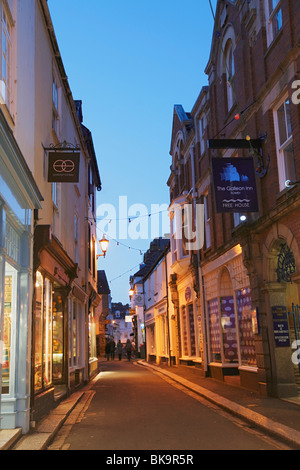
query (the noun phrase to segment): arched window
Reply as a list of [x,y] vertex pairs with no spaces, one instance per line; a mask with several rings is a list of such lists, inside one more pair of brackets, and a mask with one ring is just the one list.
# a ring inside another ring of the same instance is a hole
[[233,92],[234,82],[235,68],[234,64],[233,45],[231,39],[229,39],[226,44],[224,51],[224,66],[225,70],[224,70],[226,77],[227,102],[227,110],[230,111],[234,103],[234,90]]

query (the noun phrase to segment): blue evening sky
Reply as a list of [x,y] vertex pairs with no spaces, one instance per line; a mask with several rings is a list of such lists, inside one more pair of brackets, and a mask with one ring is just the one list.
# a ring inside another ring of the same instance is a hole
[[[85,0],[48,0],[49,7],[60,50],[74,99],[83,100],[84,125],[92,131],[103,189],[97,195],[99,238],[105,230],[111,239],[106,258],[98,258],[98,269],[104,269],[110,284],[113,302],[129,302],[129,276],[135,273],[143,259],[139,250],[145,251],[149,248],[154,221],[159,221],[158,235],[163,235],[162,220],[164,213],[159,216],[150,206],[154,204],[162,205],[162,211],[170,201],[167,183],[170,172],[171,157],[169,156],[174,104],[181,104],[187,112],[191,111],[202,87],[207,84],[207,76],[203,73],[209,57],[213,30],[213,17],[208,0],[190,0],[186,3],[178,0]],[[136,204],[143,205],[145,217],[128,221],[131,215],[139,215]],[[120,196],[131,212],[120,212]],[[110,213],[104,213],[102,209],[107,203]],[[139,232],[143,239],[133,239]],[[216,0],[212,0],[212,5],[215,11]],[[101,215],[106,219],[101,225]],[[148,217],[152,213],[157,215]]]

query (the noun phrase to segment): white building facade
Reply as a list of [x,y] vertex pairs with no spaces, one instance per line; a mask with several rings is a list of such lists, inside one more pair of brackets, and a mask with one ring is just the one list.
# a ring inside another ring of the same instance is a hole
[[[7,342],[8,326],[10,321],[11,356],[4,346],[5,363],[3,368],[1,406],[2,428],[21,426],[24,432],[28,432],[31,421],[37,420],[52,408],[59,397],[72,391],[89,378],[89,315],[96,301],[96,255],[96,241],[89,229],[91,194],[95,192],[99,182],[96,177],[91,180],[89,176],[91,157],[72,95],[56,39],[47,0],[1,0],[0,5],[2,20],[2,90],[1,107],[5,121],[28,168],[27,181],[23,182],[23,194],[27,191],[30,196],[24,197],[25,207],[20,204],[20,188],[15,195],[9,193],[10,199],[16,204],[9,203],[8,190],[2,199],[2,241],[4,234],[4,215],[9,214],[5,230],[7,240],[1,244],[5,261],[11,263],[9,268],[2,264],[2,300],[2,324],[4,316],[4,329],[1,333],[3,342]],[[14,321],[8,320],[14,309],[18,314],[18,307],[26,290],[28,311],[23,317],[17,314]],[[15,176],[6,161],[1,160],[0,175],[2,179],[14,180]],[[26,214],[27,219],[16,225],[11,214],[19,210],[17,202]],[[19,327],[27,334],[22,340],[22,354],[18,351]],[[8,375],[13,382],[7,389],[7,369],[12,367],[19,372]],[[21,395],[17,384],[22,384],[25,393]],[[18,417],[22,408],[24,416],[21,423]],[[10,296],[9,289],[20,294]],[[29,272],[25,281],[23,268]],[[19,279],[21,291],[15,290]],[[23,233],[29,233],[27,243]],[[18,399],[25,396],[20,406]],[[29,247],[26,252],[19,247]],[[18,357],[22,364],[15,363]],[[17,185],[21,177],[15,179]],[[28,260],[24,262],[25,252]],[[91,193],[90,183],[94,188]]]

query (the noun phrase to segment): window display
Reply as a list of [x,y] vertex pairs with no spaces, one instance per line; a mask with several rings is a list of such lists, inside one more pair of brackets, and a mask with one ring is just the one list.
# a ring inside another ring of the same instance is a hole
[[182,335],[182,353],[184,356],[188,356],[188,342],[187,323],[187,319],[186,308],[187,307],[183,306],[181,308],[181,315]]
[[44,355],[43,359],[44,375],[44,385],[46,386],[52,383],[52,333],[53,333],[52,329],[53,325],[52,320],[52,286],[50,281],[46,277],[45,279],[44,305]]
[[232,296],[221,297],[221,320],[223,340],[224,355],[224,359],[226,363],[238,362],[238,354],[237,345],[236,330],[235,313],[234,304],[234,300]]
[[11,390],[10,380],[13,375],[13,371],[12,371],[14,355],[13,342],[13,332],[15,328],[15,324],[17,291],[17,271],[6,262],[5,269],[4,305],[4,320],[3,343],[3,353],[2,376],[2,394],[10,394]]
[[77,303],[75,302],[73,302],[73,325],[72,332],[73,336],[72,340],[73,348],[73,352],[72,357],[73,355],[73,366],[76,366],[77,364],[77,350],[78,346],[77,341],[78,341],[77,334]]
[[208,301],[209,328],[210,338],[211,361],[221,362],[221,343],[220,330],[219,317],[219,313],[218,298]]
[[35,297],[35,304],[34,327],[35,332],[34,337],[34,368],[35,366],[34,375],[34,384],[35,390],[41,389],[43,385],[42,376],[42,358],[43,336],[43,278],[40,272],[36,272]]
[[[251,299],[250,290],[248,287],[247,289],[239,290],[237,293],[237,301],[238,311],[239,325],[240,341],[241,357],[241,361],[243,365],[252,366],[256,366],[255,340],[254,335],[255,330],[256,326],[253,323],[253,311],[251,307]],[[256,311],[255,316],[256,318]]]
[[62,380],[63,376],[63,369],[64,347],[64,338],[63,334],[64,328],[64,318],[62,296],[58,293],[54,291],[53,298],[53,380],[58,381]]
[[52,383],[52,337],[53,331],[52,308],[52,285],[49,279],[43,277],[43,276],[38,270],[36,274],[35,293],[34,329],[35,327],[34,342],[34,388],[36,392],[48,386]]
[[189,320],[190,332],[190,338],[191,352],[191,356],[195,356],[196,354],[195,336],[195,332],[194,315],[193,304],[190,304],[188,307]]

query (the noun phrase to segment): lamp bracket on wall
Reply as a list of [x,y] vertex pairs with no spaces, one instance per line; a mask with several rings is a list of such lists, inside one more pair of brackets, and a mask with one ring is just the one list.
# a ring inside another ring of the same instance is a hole
[[80,147],[77,143],[76,145],[65,141],[63,141],[63,142],[55,144],[50,144],[49,147],[44,147],[44,145],[43,144],[44,151],[58,152],[65,151],[76,152],[80,151]]
[[252,139],[249,137],[245,139],[211,139],[207,142],[210,149],[249,149],[251,155],[254,157],[256,165],[255,166],[255,170],[258,176],[262,178],[266,175],[269,167],[270,159],[269,154],[266,163],[264,163],[264,159],[262,147],[263,142],[266,138],[268,134],[264,134],[264,135],[256,139]]

